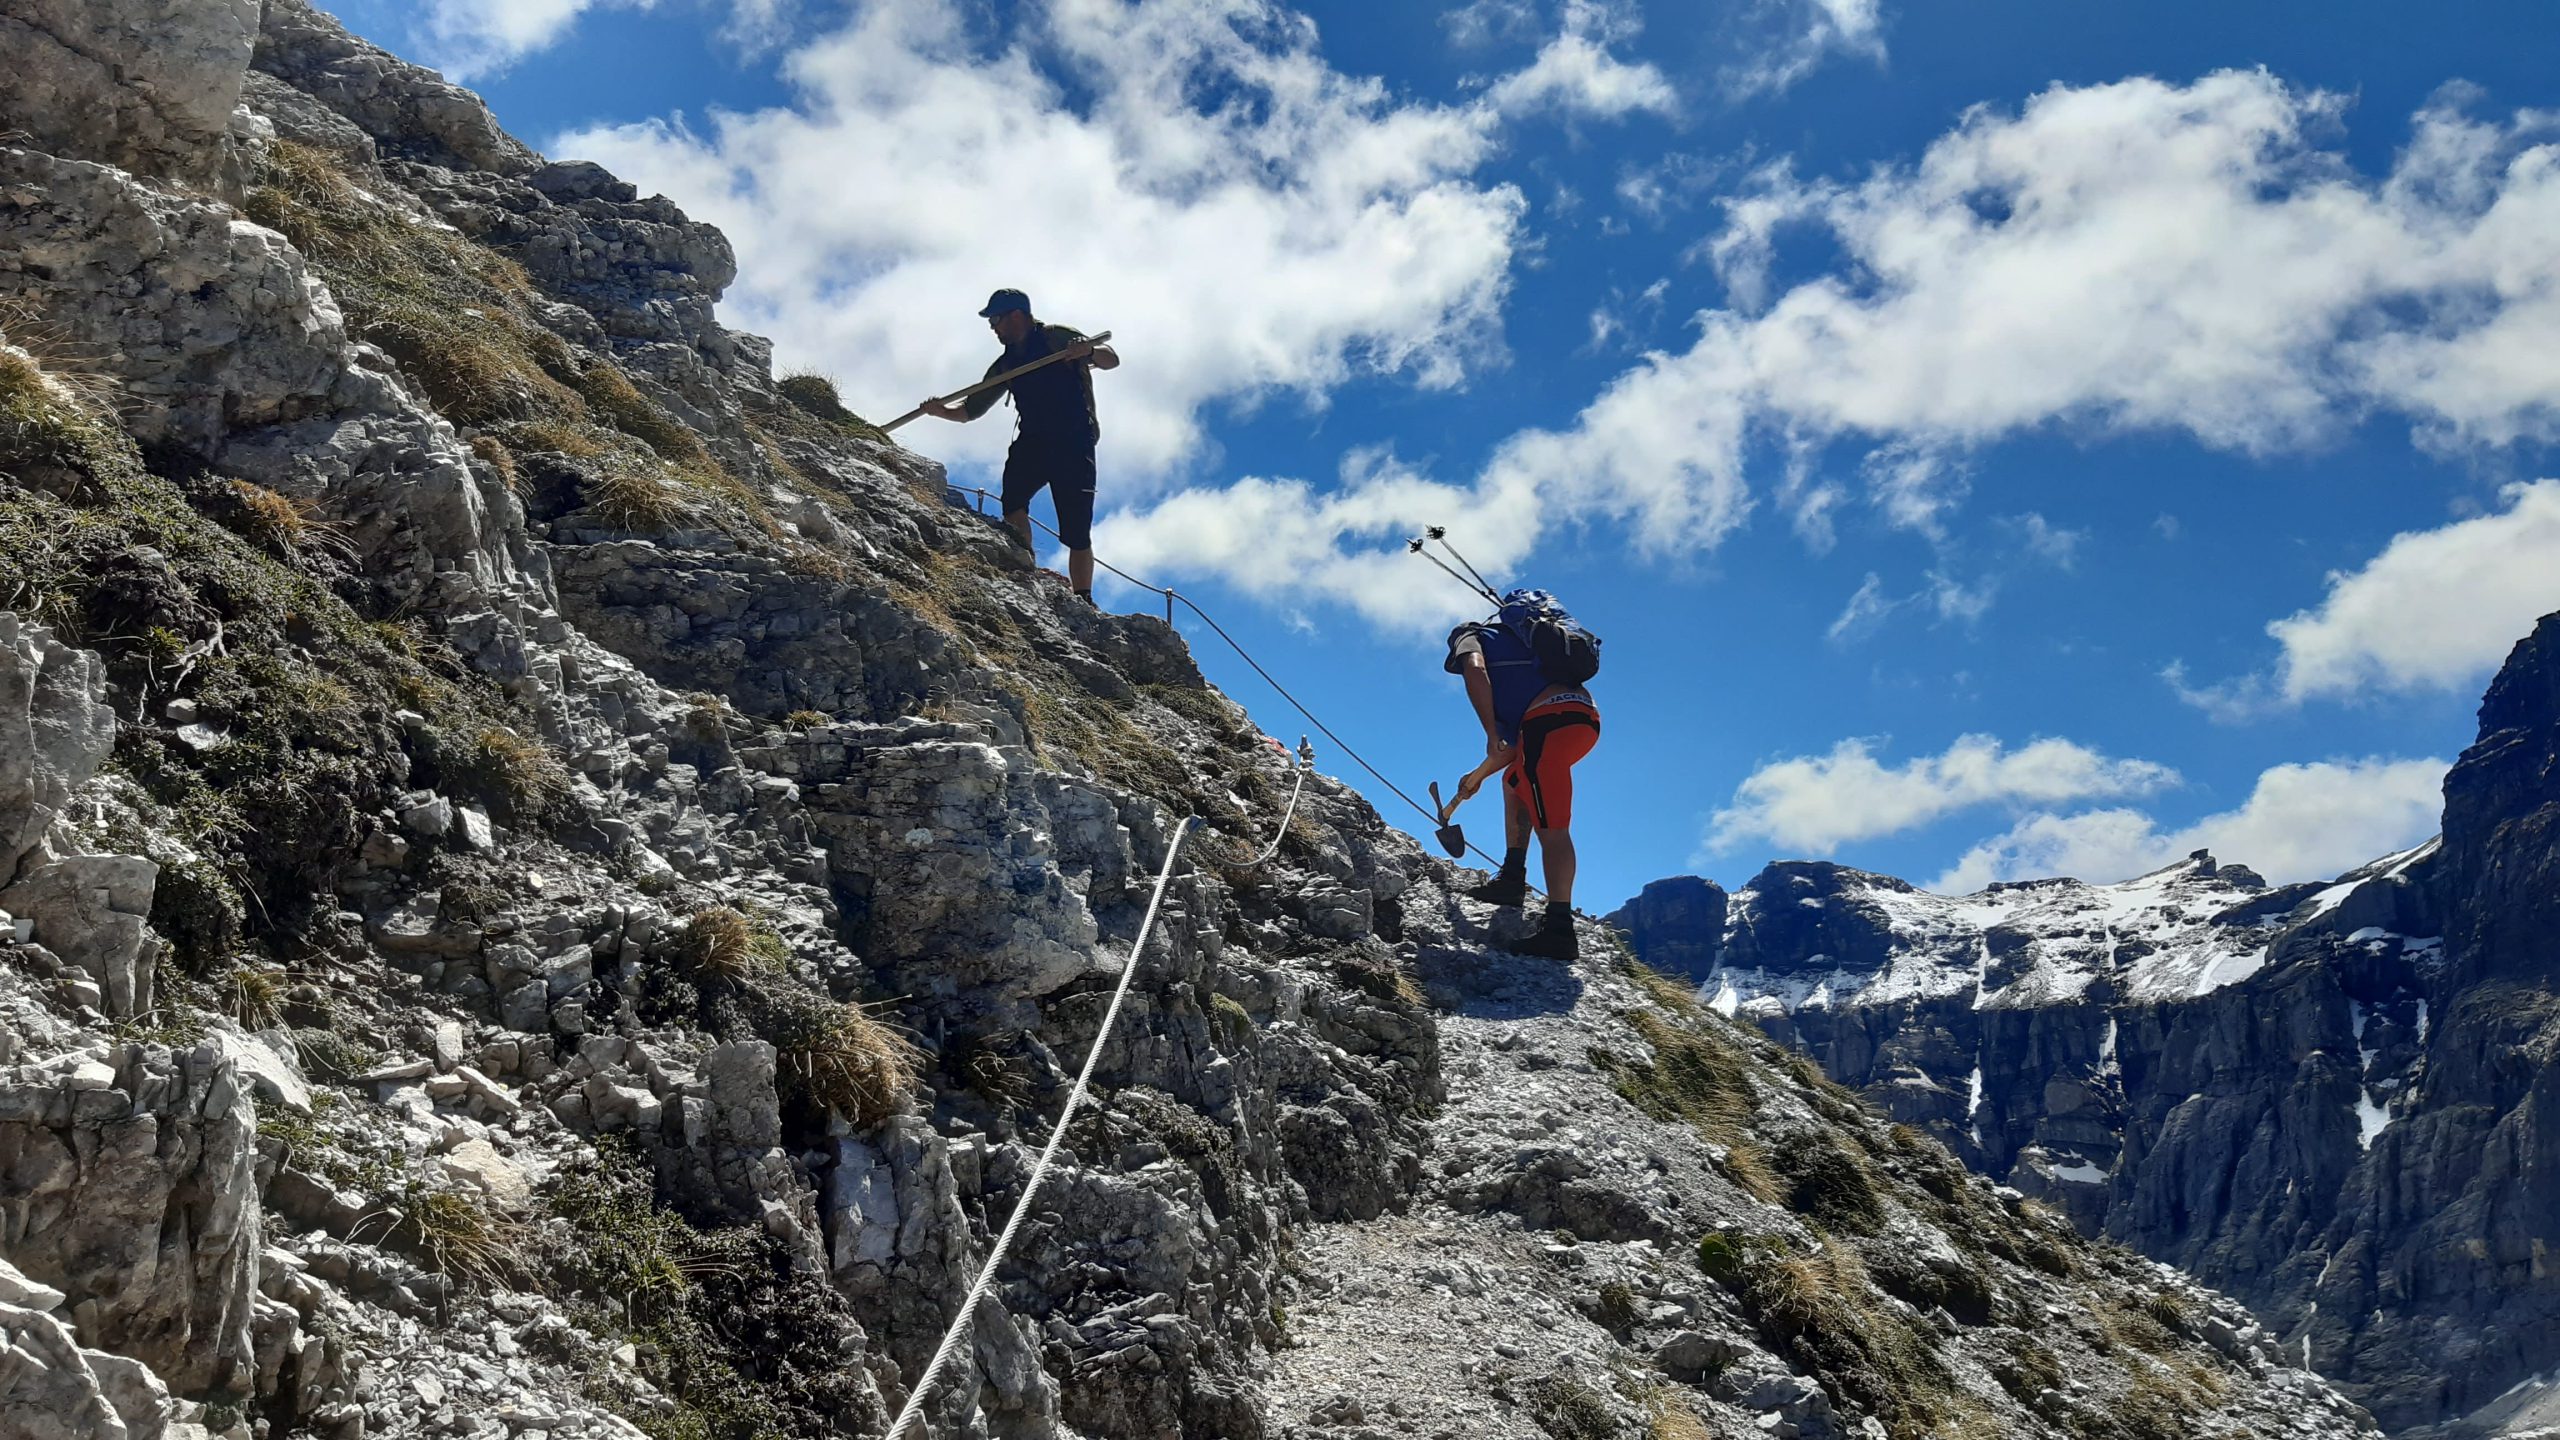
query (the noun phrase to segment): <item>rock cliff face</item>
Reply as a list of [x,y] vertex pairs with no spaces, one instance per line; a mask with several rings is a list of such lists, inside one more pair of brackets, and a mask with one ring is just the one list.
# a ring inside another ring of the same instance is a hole
[[1948,899],[1835,865],[1773,864],[1733,898],[1732,916],[1709,936],[1657,923],[1632,927],[1638,952],[1720,956],[1703,981],[1718,1008],[1749,1018],[1897,1116],[1942,1138],[1973,1167],[2063,1208],[2086,1232],[2118,1239],[2246,1299],[2311,1363],[2405,1434],[2536,1433],[2553,1422],[2560,1321],[2547,1254],[2560,1239],[2560,1164],[2545,1123],[2560,1075],[2560,686],[2560,615],[2519,644],[2482,703],[2479,739],[2447,777],[2444,836],[2326,884],[2269,889],[2253,874],[2205,855],[2118,886],[2047,880]]
[[[774,377],[764,342],[716,323],[727,241],[591,166],[533,155],[465,92],[352,39],[300,0],[0,1],[0,662],[0,1436],[878,1436],[914,1386],[1023,1188],[1124,965],[1135,981],[1064,1152],[921,1428],[934,1436],[1793,1435],[2332,1436],[2367,1425],[2236,1306],[1964,1173],[1944,1151],[1623,960],[1596,926],[1570,969],[1506,955],[1518,919],[1453,899],[1459,878],[1331,779],[1301,776],[1154,619],[1096,614],[810,377]],[[1198,819],[1145,952],[1130,954],[1152,880],[1187,818]]]

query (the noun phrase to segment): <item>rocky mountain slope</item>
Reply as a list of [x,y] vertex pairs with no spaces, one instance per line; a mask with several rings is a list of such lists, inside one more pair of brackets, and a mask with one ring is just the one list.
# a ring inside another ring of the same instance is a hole
[[[919,1430],[933,1436],[2072,1436],[2348,1436],[2370,1424],[2232,1304],[1987,1182],[1585,931],[1586,960],[1566,969],[1504,953],[1519,918],[1452,898],[1461,879],[1334,781],[1306,777],[1200,674],[1165,623],[1092,612],[811,377],[774,377],[764,342],[716,323],[727,242],[594,167],[533,155],[466,93],[360,43],[298,0],[0,0],[0,712],[0,1436],[880,1436],[915,1384],[1024,1186],[1124,964],[1135,981],[1063,1155]],[[1188,817],[1196,819],[1145,953],[1129,955],[1151,883]]]
[[1640,952],[1698,981],[1720,1010],[1750,1019],[1904,1121],[1942,1138],[1973,1167],[2062,1208],[2088,1233],[2113,1237],[2245,1298],[2273,1323],[2288,1347],[2406,1434],[2545,1434],[2560,1418],[2560,1288],[2545,1255],[2560,1239],[2560,1156],[2549,1121],[2560,1080],[2560,678],[2560,615],[2519,643],[2482,703],[2479,738],[2447,777],[2443,836],[2328,883],[2270,889],[2254,873],[2204,855],[2119,885],[2040,880],[1952,898],[1832,864],[1775,863],[1732,897],[1696,878],[1655,884],[1618,914]]

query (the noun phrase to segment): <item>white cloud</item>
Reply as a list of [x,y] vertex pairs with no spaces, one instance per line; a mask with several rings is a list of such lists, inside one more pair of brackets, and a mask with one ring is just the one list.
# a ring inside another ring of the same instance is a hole
[[1880,0],[1763,0],[1758,27],[1763,33],[1750,59],[1725,73],[1726,88],[1738,98],[1784,90],[1802,79],[1835,53],[1882,62],[1885,58]]
[[2004,524],[2016,534],[2023,549],[2032,557],[2061,570],[2069,571],[2076,568],[2078,548],[2087,537],[2087,532],[2054,525],[2038,511],[2007,518]]
[[[1333,69],[1306,17],[1266,0],[1167,5],[1071,0],[1023,12],[1017,28],[989,35],[958,0],[869,0],[838,30],[792,53],[783,68],[795,96],[788,107],[600,129],[561,138],[554,152],[592,157],[723,227],[739,250],[741,277],[723,306],[731,321],[774,335],[780,363],[829,371],[859,410],[891,413],[976,376],[991,354],[975,309],[997,285],[1024,287],[1047,317],[1112,332],[1128,365],[1100,381],[1105,465],[1113,497],[1143,495],[1204,448],[1203,407],[1292,394],[1312,404],[1355,375],[1396,374],[1441,389],[1502,358],[1499,320],[1527,204],[1515,186],[1475,178],[1498,149],[1504,117],[1491,98],[1444,104],[1395,96],[1382,81]],[[1591,111],[1649,101],[1639,68],[1558,64],[1507,99]],[[993,465],[1008,440],[1002,417],[965,428],[934,425],[910,441],[964,465]],[[1604,45],[1603,22],[1567,14],[1582,43]]]
[[1470,492],[1432,480],[1385,452],[1365,450],[1348,455],[1335,488],[1320,491],[1301,481],[1250,477],[1216,490],[1196,489],[1174,494],[1140,516],[1114,515],[1097,527],[1096,550],[1134,573],[1151,578],[1213,573],[1244,592],[1279,602],[1311,592],[1333,594],[1368,621],[1415,634],[1482,611],[1482,603],[1435,568],[1407,555],[1402,542],[1432,524],[1445,523],[1467,558],[1498,584],[1526,553],[1520,537],[1531,533],[1526,493]]
[[2151,816],[2128,808],[2107,808],[2071,814],[2038,813],[1972,848],[1929,888],[1950,894],[1970,893],[1995,880],[2067,875],[2101,884],[2143,873],[2203,848],[2222,862],[2249,865],[2274,885],[2328,878],[2423,840],[2439,828],[2444,759],[2372,759],[2277,765],[2262,773],[2244,805],[2165,832]]
[[2011,751],[1990,735],[1966,735],[1939,755],[1918,757],[1892,768],[1877,762],[1866,740],[1843,739],[1827,755],[1791,758],[1759,766],[1737,789],[1732,804],[1714,814],[1708,839],[1709,849],[1725,853],[1749,842],[1767,842],[1787,851],[1824,855],[1848,843],[1904,832],[1983,804],[2053,806],[2089,799],[2141,794],[2179,783],[2176,771],[2148,761],[2115,759],[2067,740],[2043,738]]
[[1622,62],[1609,52],[1610,43],[1630,37],[1633,27],[1590,0],[1566,0],[1562,30],[1542,47],[1529,67],[1499,78],[1486,91],[1486,100],[1504,114],[1519,115],[1550,111],[1615,119],[1639,111],[1674,116],[1680,107],[1676,90],[1654,64]]
[[2560,609],[2560,479],[2505,487],[2505,510],[2428,530],[2400,534],[2359,571],[2332,573],[2321,605],[2269,624],[2268,631],[2282,646],[2277,691],[2288,702],[2377,691],[2465,691],[2494,670],[2541,616]]
[[2265,627],[2282,648],[2273,669],[2209,684],[2192,683],[2183,661],[2165,666],[2161,676],[2181,700],[2224,723],[2244,722],[2315,699],[2345,699],[2397,693],[2469,691],[2494,670],[2541,616],[2560,609],[2560,479],[2504,486],[2504,509],[2427,530],[2400,533],[2359,570],[2330,572],[2323,602]]
[[1826,638],[1834,644],[1843,644],[1863,638],[1874,632],[1901,602],[1885,597],[1881,580],[1877,572],[1869,571],[1840,614],[1826,630]]
[[[2520,322],[2559,333],[2560,248],[2526,238],[2560,231],[2560,147],[2544,143],[2556,121],[2529,111],[2504,124],[2470,120],[2452,95],[2417,114],[2414,139],[2380,180],[2363,177],[2317,137],[2333,134],[2345,105],[2337,96],[2293,91],[2263,72],[2221,71],[2184,86],[2148,79],[2045,91],[2014,114],[1978,107],[1911,166],[1885,168],[1854,184],[1798,180],[1780,163],[1728,209],[1729,230],[1708,248],[1739,302],[1767,289],[1766,259],[1789,226],[1811,226],[1841,255],[1837,267],[1750,309],[1703,311],[1686,351],[1647,353],[1566,425],[1513,435],[1469,487],[1510,497],[1534,528],[1604,518],[1625,521],[1640,555],[1685,555],[1717,546],[1755,507],[1751,475],[1770,455],[1841,443],[1867,447],[1869,494],[1889,522],[1929,532],[1962,498],[1965,453],[2040,428],[2183,434],[2204,445],[2256,455],[2318,446],[2376,411],[2396,412],[2441,444],[2484,444],[2560,435],[2560,368],[2515,339]],[[1811,544],[1822,545],[1837,496],[1801,482],[1780,496]],[[2459,369],[2478,389],[2438,383]]]
[[[547,47],[561,39],[582,15],[601,0],[424,0],[411,20],[428,59],[458,81],[467,81],[499,69],[525,55]],[[654,0],[617,0],[630,8],[649,8]]]
[[1926,447],[1893,445],[1869,453],[1862,467],[1870,488],[1872,502],[1894,528],[1909,530],[1941,544],[1947,539],[1944,516],[1961,504],[1969,489],[1969,479],[1942,454]]
[[1536,36],[1539,25],[1538,7],[1530,0],[1474,0],[1443,13],[1442,21],[1453,43],[1463,48],[1474,49],[1508,41],[1525,40]]
[[1968,584],[1941,568],[1926,571],[1922,588],[1908,595],[1888,595],[1878,574],[1871,571],[1826,631],[1826,638],[1835,645],[1846,646],[1871,636],[1897,611],[1912,606],[1932,612],[1939,624],[1960,623],[1970,626],[1987,614],[1997,596],[2001,581],[1997,574],[1985,575]]
[[1919,598],[1926,598],[1942,622],[1952,621],[1975,622],[1988,612],[1996,596],[2000,581],[1997,575],[1986,575],[1967,585],[1943,570],[1931,570],[1926,574],[1927,588]]
[[[426,60],[457,81],[466,83],[506,68],[515,61],[561,42],[587,12],[606,9],[654,10],[663,0],[421,0],[405,17],[411,35]],[[798,12],[798,0],[674,0],[680,4],[725,11],[720,37],[750,55],[768,50],[784,41]]]
[[1626,207],[1658,223],[1674,211],[1686,208],[1727,172],[1730,166],[1685,152],[1671,152],[1645,163],[1623,165],[1613,190]]

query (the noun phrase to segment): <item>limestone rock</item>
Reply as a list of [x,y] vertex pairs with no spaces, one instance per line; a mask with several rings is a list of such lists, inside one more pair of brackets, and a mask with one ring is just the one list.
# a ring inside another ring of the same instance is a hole
[[238,1069],[213,1045],[182,1052],[130,1044],[116,1052],[110,1089],[90,1089],[40,1073],[0,1079],[0,1250],[30,1277],[65,1293],[64,1314],[78,1324],[82,1340],[141,1361],[174,1386],[193,1392],[247,1382],[250,1361],[248,1324],[260,1246],[252,1110]]
[[129,1433],[102,1381],[62,1320],[46,1313],[0,1303],[0,1409],[0,1435],[27,1440],[127,1440]]
[[105,664],[94,652],[76,650],[61,643],[46,627],[29,624],[13,613],[0,611],[0,886],[5,886],[77,789],[88,782],[111,749],[115,734],[115,717],[105,703]]
[[118,166],[142,176],[202,184],[237,180],[232,124],[260,20],[260,0],[7,0],[0,4],[0,52],[12,57],[11,83],[0,95],[0,127],[25,131],[35,145],[58,153]]
[[158,865],[144,857],[121,855],[70,855],[25,866],[16,882],[0,890],[0,907],[33,922],[35,935],[48,949],[102,981],[106,1013],[119,1018],[137,1016],[152,1006],[153,969],[161,943],[147,928]]

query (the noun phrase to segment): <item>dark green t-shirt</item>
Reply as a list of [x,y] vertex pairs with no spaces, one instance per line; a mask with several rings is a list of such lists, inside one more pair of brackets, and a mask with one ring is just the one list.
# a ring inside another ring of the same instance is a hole
[[[1043,440],[1090,444],[1098,440],[1099,430],[1089,363],[1062,361],[1002,385],[978,392],[963,402],[964,411],[973,419],[985,414],[1001,395],[1010,393],[1017,411],[1018,434]],[[1006,348],[985,372],[986,379],[1029,363],[1086,338],[1082,332],[1066,325],[1040,324],[1019,345]]]

